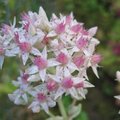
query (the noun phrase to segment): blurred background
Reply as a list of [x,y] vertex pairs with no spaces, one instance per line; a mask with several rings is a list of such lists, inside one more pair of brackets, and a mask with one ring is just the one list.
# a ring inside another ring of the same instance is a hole
[[[88,71],[91,83],[97,87],[89,89],[86,100],[84,100],[81,102],[83,106],[81,114],[74,120],[120,120],[120,116],[117,114],[120,107],[120,101],[117,101],[113,96],[120,94],[120,84],[115,81],[115,74],[117,70],[120,70],[120,0],[0,0],[0,26],[3,23],[9,23],[13,21],[13,17],[16,16],[18,22],[20,19],[20,13],[29,11],[30,10],[38,12],[39,6],[43,6],[49,18],[53,12],[59,15],[58,13],[68,14],[72,11],[76,19],[81,22],[85,23],[85,27],[88,28],[95,26],[99,27],[96,37],[100,40],[100,44],[97,48],[97,52],[103,56],[103,59],[100,65],[99,71],[100,79],[97,79],[93,73]],[[44,120],[48,116],[43,112],[38,114],[34,114],[29,110],[28,110],[26,106],[17,106],[12,103],[8,98],[7,94],[12,92],[15,88],[12,86],[11,81],[15,79],[19,74],[19,68],[20,66],[15,58],[10,58],[5,60],[5,63],[2,71],[0,71],[0,120]],[[70,98],[64,98],[64,103],[67,107],[70,101]],[[53,112],[59,113],[56,106],[56,110],[53,109]]]

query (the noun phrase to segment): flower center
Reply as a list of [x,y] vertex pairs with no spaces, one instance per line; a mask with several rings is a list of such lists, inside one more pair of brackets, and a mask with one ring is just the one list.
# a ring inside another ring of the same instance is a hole
[[62,86],[66,89],[68,89],[72,87],[73,86],[73,82],[71,78],[69,77],[65,77],[67,78],[64,78],[62,82]]
[[84,48],[88,45],[88,40],[81,37],[80,39],[76,41],[76,44],[79,49],[83,49]]
[[61,24],[58,24],[55,30],[57,34],[60,34],[64,32],[65,30],[65,25],[63,23],[59,23]]
[[46,100],[46,95],[43,93],[38,93],[37,95],[37,99],[41,102],[45,102]]
[[56,90],[57,86],[57,83],[53,80],[49,80],[47,83],[47,88],[49,91],[53,91]]
[[61,52],[56,58],[57,61],[63,64],[67,64],[68,62],[68,58],[66,54],[65,56],[65,54]]
[[32,48],[31,44],[27,42],[23,42],[19,44],[20,49],[24,52],[30,52]]
[[34,62],[34,63],[38,68],[39,69],[41,70],[46,68],[47,66],[47,60],[43,58],[39,57],[35,57]]
[[86,59],[82,56],[76,56],[78,57],[74,57],[73,60],[73,61],[78,68],[79,68],[84,64],[85,60]]

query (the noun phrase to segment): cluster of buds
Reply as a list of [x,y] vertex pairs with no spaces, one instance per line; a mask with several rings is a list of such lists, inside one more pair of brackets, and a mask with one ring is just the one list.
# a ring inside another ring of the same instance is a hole
[[64,95],[70,95],[73,99],[80,100],[85,98],[86,93],[88,87],[95,87],[89,81],[87,74],[87,68],[91,67],[96,76],[99,77],[97,71],[98,64],[101,60],[101,56],[95,53],[95,49],[99,42],[94,36],[97,30],[97,26],[86,30],[83,24],[74,19],[72,12],[68,17],[61,14],[59,18],[54,13],[49,21],[45,12],[41,6],[38,13],[29,11],[28,14],[23,12],[20,23],[21,27],[17,28],[14,21],[13,25],[8,25],[4,24],[0,32],[0,67],[2,70],[3,63],[5,57],[10,57],[19,56],[23,64],[25,69],[20,71],[20,76],[13,83],[18,89],[11,94],[9,94],[9,98],[16,104],[23,104],[21,105],[29,104],[29,108],[31,108],[33,112],[39,112],[42,108],[47,114],[49,111],[49,107],[54,107],[58,99]]
[[[120,81],[120,71],[117,71],[116,74],[116,79],[119,83]],[[114,97],[119,100],[120,100],[120,95]],[[120,110],[119,113],[120,115]]]

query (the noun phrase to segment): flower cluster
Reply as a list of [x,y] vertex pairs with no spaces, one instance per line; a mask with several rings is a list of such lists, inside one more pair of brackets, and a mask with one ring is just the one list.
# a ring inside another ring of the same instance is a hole
[[[116,79],[119,83],[120,81],[120,71],[117,71],[116,74],[116,78],[118,79]],[[120,95],[114,97],[119,100],[120,100]],[[120,115],[120,110],[119,113]]]
[[17,79],[17,81],[13,81],[13,83],[18,89],[11,94],[9,94],[9,98],[16,104],[29,104],[30,102],[29,108],[31,108],[33,112],[38,112],[42,109],[48,113],[49,107],[53,107],[56,105],[57,99],[63,95],[71,95],[71,97],[75,99],[80,100],[84,98],[87,92],[87,88],[95,86],[88,82],[87,69],[91,67],[96,76],[99,77],[97,71],[98,64],[101,60],[101,56],[95,53],[95,49],[99,42],[94,36],[97,30],[97,26],[86,30],[83,24],[74,19],[72,12],[68,17],[61,14],[59,18],[54,13],[49,21],[45,12],[41,6],[38,13],[34,12],[23,13],[21,17],[21,22],[20,20],[21,27],[17,28],[14,21],[13,25],[8,25],[4,24],[1,31],[0,42],[0,67],[2,70],[3,63],[5,57],[10,57],[19,56],[23,63],[25,70],[20,71],[20,75]]

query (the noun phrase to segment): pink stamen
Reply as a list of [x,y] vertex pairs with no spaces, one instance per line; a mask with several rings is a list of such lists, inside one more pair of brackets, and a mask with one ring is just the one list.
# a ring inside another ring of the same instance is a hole
[[88,45],[88,40],[81,37],[80,39],[76,41],[76,44],[79,49],[83,49],[84,48]]
[[92,64],[98,64],[102,59],[101,55],[97,54],[96,54],[92,56],[91,60]]
[[64,32],[65,30],[65,24],[61,23],[59,24],[58,24],[55,30],[57,34],[60,34]]
[[38,98],[39,102],[45,102],[47,97],[46,96],[44,93],[38,93],[37,96],[37,100]]
[[20,46],[21,51],[26,52],[30,52],[32,48],[31,44],[27,42],[21,42],[23,43],[19,43],[19,48]]
[[49,91],[53,91],[57,89],[57,87],[58,87],[56,82],[53,80],[48,80],[47,84],[47,88]]
[[72,87],[73,87],[73,82],[71,78],[69,77],[65,77],[67,78],[64,78],[62,82],[62,86],[66,89],[68,89]]
[[63,64],[67,64],[68,63],[68,59],[67,55],[65,55],[62,51],[56,58],[57,61]]
[[77,56],[73,58],[73,61],[75,65],[79,68],[82,66],[83,66],[84,62],[85,62],[85,58],[82,56]]
[[47,66],[47,60],[38,56],[39,57],[35,57],[34,62],[34,63],[38,68],[39,69],[41,70],[46,68]]

